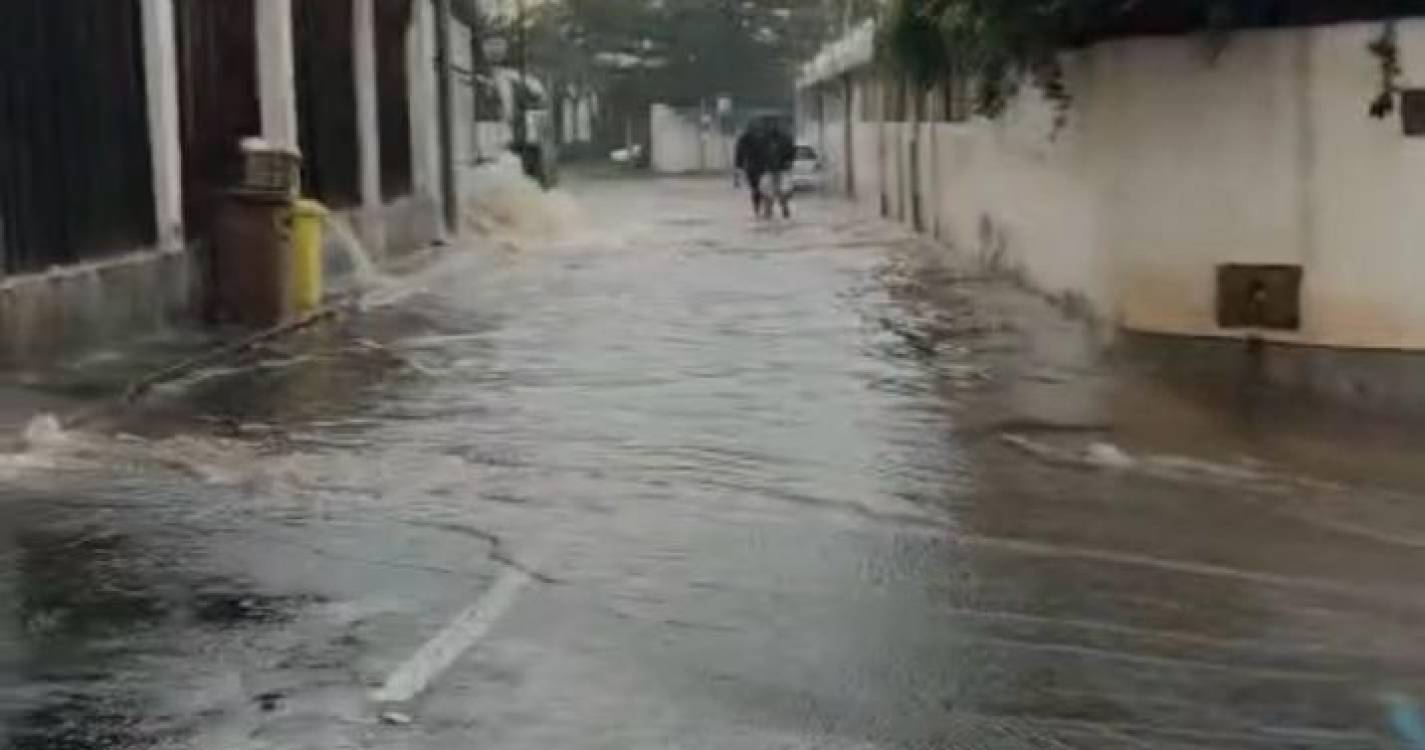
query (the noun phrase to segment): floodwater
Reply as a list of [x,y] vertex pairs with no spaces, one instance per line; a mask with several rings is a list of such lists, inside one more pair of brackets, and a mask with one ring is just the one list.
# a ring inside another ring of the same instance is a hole
[[[166,386],[126,417],[69,432],[42,418],[15,434],[25,445],[0,458],[0,748],[64,748],[1414,748],[1425,747],[1425,511],[1410,480],[1361,471],[1344,457],[1378,453],[1380,466],[1409,467],[1410,447],[1349,420],[1320,423],[1300,403],[1225,403],[1104,363],[1084,327],[1031,296],[834,199],[804,199],[793,222],[754,222],[726,182],[609,180],[577,183],[559,205],[565,231],[459,249],[355,317]],[[133,362],[100,354],[59,385],[22,376],[2,392],[54,410],[86,405]]]

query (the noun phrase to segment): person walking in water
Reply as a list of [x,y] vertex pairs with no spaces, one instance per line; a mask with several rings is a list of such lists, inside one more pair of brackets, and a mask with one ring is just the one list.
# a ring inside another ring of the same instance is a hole
[[795,144],[780,125],[772,118],[764,118],[753,121],[738,139],[735,148],[735,168],[744,174],[748,182],[754,214],[770,219],[775,204],[780,204],[783,217],[790,218],[790,193],[784,176],[795,158]]

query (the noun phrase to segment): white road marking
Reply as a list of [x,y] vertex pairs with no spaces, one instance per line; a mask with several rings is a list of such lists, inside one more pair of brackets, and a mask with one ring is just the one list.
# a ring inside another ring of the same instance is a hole
[[422,646],[413,656],[394,671],[371,698],[378,703],[402,703],[411,700],[422,693],[462,655],[481,641],[510,608],[521,591],[533,578],[531,571],[541,564],[546,547],[542,547],[520,567],[507,567],[488,590],[438,634]]

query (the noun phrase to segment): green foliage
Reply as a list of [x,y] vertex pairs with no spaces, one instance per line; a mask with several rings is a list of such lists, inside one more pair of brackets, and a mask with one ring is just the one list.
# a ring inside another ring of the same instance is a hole
[[[1058,63],[1058,52],[1107,37],[1144,33],[1221,32],[1239,27],[1313,23],[1388,17],[1418,3],[1398,0],[895,0],[881,39],[886,56],[911,78],[923,84],[947,73],[951,65],[976,76],[978,111],[988,116],[997,115],[1020,82],[1026,79],[1040,86],[1051,99],[1066,107],[1069,99]],[[931,40],[932,30],[940,36]]]
[[1403,71],[1400,62],[1396,31],[1394,23],[1387,23],[1382,31],[1381,36],[1368,45],[1368,51],[1378,60],[1380,71],[1380,90],[1368,107],[1369,114],[1373,117],[1379,119],[1389,116],[1395,110],[1395,100],[1399,89],[1398,80]]
[[530,65],[554,85],[567,85],[600,93],[600,140],[622,143],[627,127],[636,139],[645,123],[648,103],[656,101],[677,105],[710,105],[715,97],[727,94],[740,104],[761,107],[790,108],[797,67],[848,22],[868,12],[874,0],[549,0],[531,7]]
[[1133,6],[1132,0],[896,0],[881,41],[891,60],[920,85],[929,85],[955,70],[975,76],[977,111],[988,116],[996,116],[1025,77],[1037,84],[1054,100],[1066,106],[1069,99],[1055,53],[1089,35],[1094,26],[1109,23]]
[[889,17],[881,29],[880,45],[894,52],[896,61],[915,85],[926,88],[951,74],[955,65],[951,57],[946,35],[942,33],[938,18],[930,13],[935,7],[930,3],[901,2],[895,4]]
[[540,60],[580,62],[567,66],[611,85],[615,79],[637,78],[639,86],[651,97],[673,102],[688,102],[726,92],[738,99],[789,101],[796,64],[813,54],[834,29],[829,19],[841,12],[839,4],[850,0],[551,0],[542,6],[545,45],[539,51]]

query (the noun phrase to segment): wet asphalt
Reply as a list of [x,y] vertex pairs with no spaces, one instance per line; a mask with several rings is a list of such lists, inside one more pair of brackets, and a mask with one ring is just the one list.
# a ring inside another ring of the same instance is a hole
[[[1291,398],[1263,409],[1201,395],[1106,361],[1087,327],[1012,284],[834,199],[804,198],[793,221],[755,222],[724,181],[600,180],[570,187],[582,219],[563,237],[458,248],[370,310],[172,384],[120,420],[62,434],[31,424],[27,447],[0,458],[0,748],[170,748],[1425,748],[1425,510],[1416,485],[1361,472],[1355,456],[1413,455],[1410,441],[1385,440],[1353,421],[1317,423],[1314,407]],[[63,378],[15,377],[4,386],[5,414],[82,405],[148,363],[132,352],[94,355]]]

